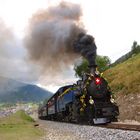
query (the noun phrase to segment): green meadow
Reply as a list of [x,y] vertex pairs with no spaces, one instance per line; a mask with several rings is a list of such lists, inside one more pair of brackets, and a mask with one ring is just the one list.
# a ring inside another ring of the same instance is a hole
[[17,111],[16,113],[4,118],[1,118],[0,121],[0,140],[36,140],[43,135],[43,132],[39,129],[34,126],[35,122],[31,117],[24,113],[26,112],[22,111]]

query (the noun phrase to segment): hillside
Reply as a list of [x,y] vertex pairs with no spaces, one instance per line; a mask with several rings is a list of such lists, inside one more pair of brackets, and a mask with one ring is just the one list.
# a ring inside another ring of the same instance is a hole
[[39,102],[43,100],[45,99],[43,98],[48,98],[52,95],[51,92],[50,92],[39,87],[35,85],[27,84],[22,82],[16,81],[15,80],[2,77],[0,77],[0,103],[4,102],[5,103],[25,102]]
[[134,57],[132,56],[140,53],[140,45],[138,45],[136,41],[134,41],[132,47],[131,46],[131,51],[130,51],[122,56],[118,59],[112,64],[110,65],[113,66],[114,66],[120,63],[122,63],[129,59],[129,58]]
[[104,75],[107,79],[112,90],[116,97],[116,100],[118,104],[120,107],[120,119],[123,120],[129,119],[130,120],[135,120],[140,121],[140,116],[139,118],[140,112],[140,54],[139,54],[137,55],[136,55],[124,62],[115,66],[116,67],[111,68],[106,71],[105,71]]

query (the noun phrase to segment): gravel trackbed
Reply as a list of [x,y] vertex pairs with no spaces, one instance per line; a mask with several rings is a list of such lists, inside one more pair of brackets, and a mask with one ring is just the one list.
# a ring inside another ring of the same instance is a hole
[[45,131],[45,135],[39,140],[140,140],[140,132],[134,131],[128,131],[113,129],[102,128],[93,126],[81,125],[66,123],[50,121],[39,120],[38,122],[40,127]]

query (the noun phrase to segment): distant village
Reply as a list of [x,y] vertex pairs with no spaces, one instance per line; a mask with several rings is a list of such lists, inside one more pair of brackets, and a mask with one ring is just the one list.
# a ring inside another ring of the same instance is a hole
[[5,105],[1,104],[0,107],[0,118],[8,116],[11,114],[12,114],[18,111],[19,110],[24,110],[27,114],[33,116],[31,115],[36,115],[37,113],[37,111],[38,105],[34,103],[17,103],[14,105]]

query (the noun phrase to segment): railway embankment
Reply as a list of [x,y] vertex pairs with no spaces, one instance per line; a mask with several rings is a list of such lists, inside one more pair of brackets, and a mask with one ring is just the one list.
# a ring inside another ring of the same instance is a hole
[[104,76],[108,81],[113,93],[114,93],[116,101],[119,106],[120,113],[119,117],[120,121],[136,121],[140,122],[140,54],[139,54],[137,55],[136,55],[126,61],[115,66],[105,71]]

